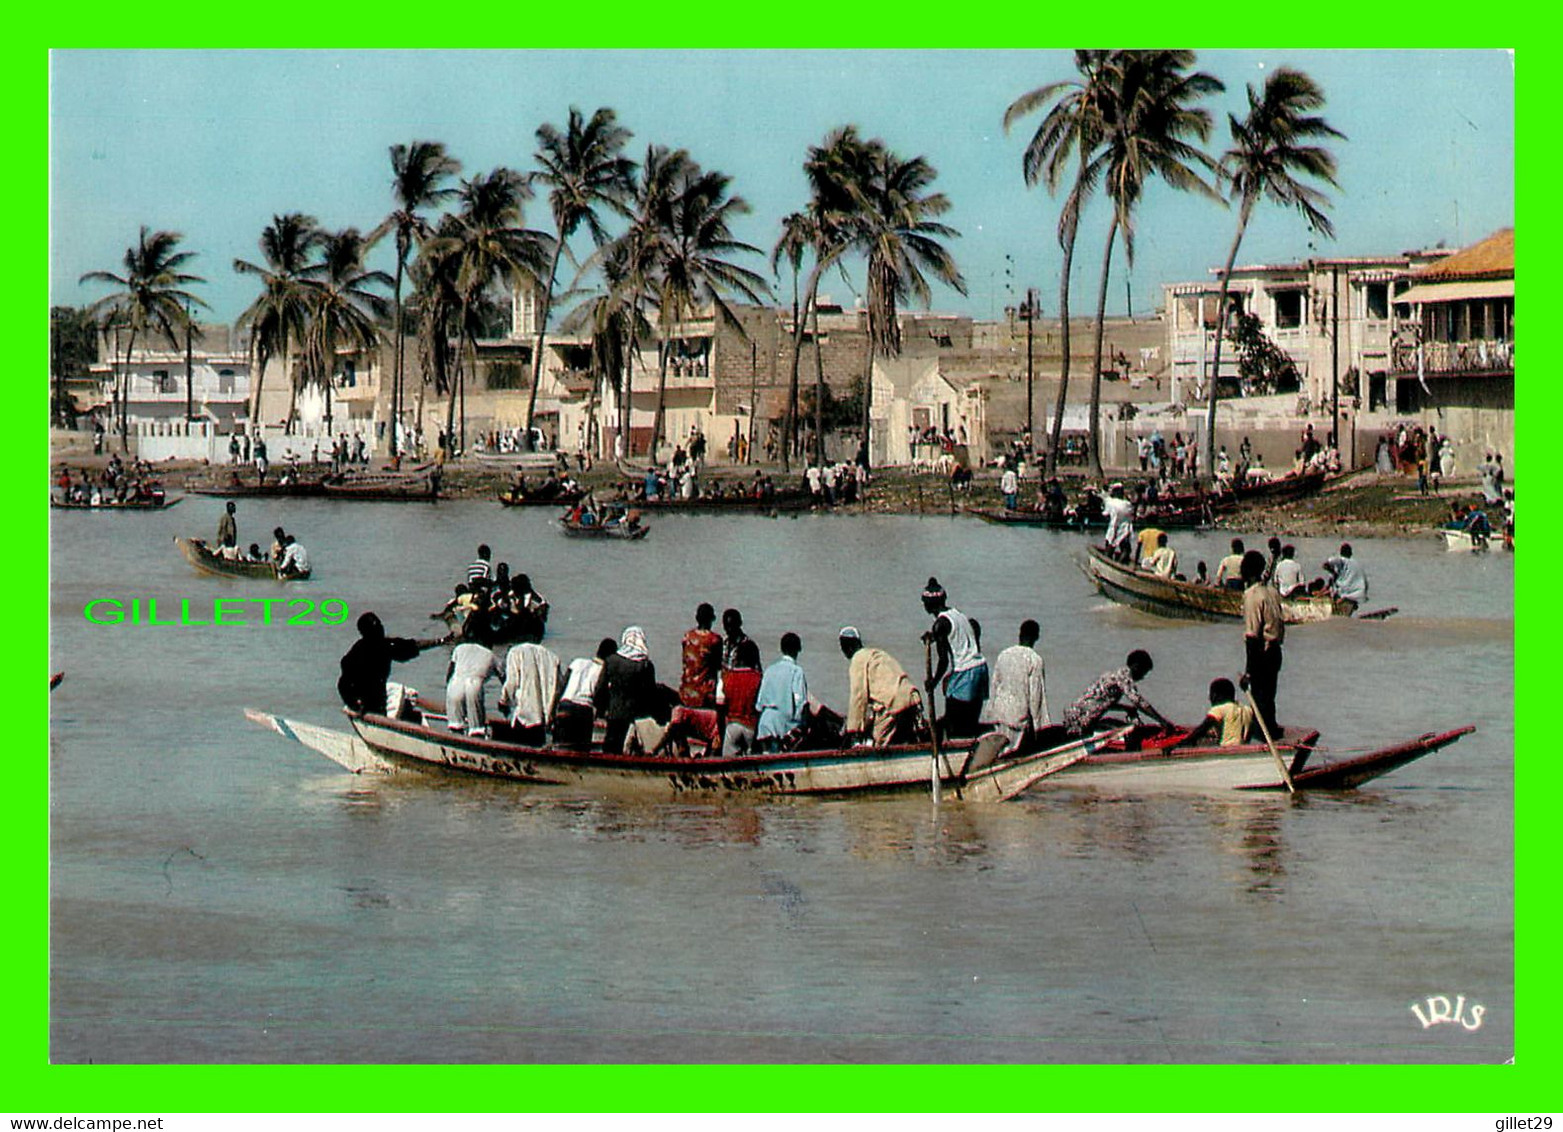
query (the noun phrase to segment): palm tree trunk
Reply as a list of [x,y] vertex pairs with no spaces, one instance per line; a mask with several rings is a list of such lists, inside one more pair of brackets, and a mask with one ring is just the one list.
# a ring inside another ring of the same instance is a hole
[[[790,460],[792,440],[796,430],[800,359],[804,329],[803,315],[815,306],[819,279],[824,265],[817,260],[804,291],[805,297],[800,311],[796,274],[795,279],[793,346],[790,373],[788,412],[785,427],[785,442],[783,448],[783,466],[785,471],[790,471]],[[817,348],[817,314],[816,310],[816,344]],[[757,411],[756,405],[752,411]]]
[[823,439],[823,403],[825,395],[825,384],[823,368],[822,350],[820,342],[819,317],[817,297],[811,298],[812,324],[816,363],[816,399],[815,414],[816,446],[815,456],[817,466],[824,467]]
[[122,453],[128,456],[128,397],[130,378],[130,369],[136,330],[132,328],[126,346],[124,370],[119,390],[119,429]]
[[867,309],[867,339],[862,397],[861,434],[861,453],[863,465],[868,468],[872,466],[870,439],[872,396],[872,364],[875,354],[874,327],[874,318],[872,306]]
[[1066,407],[1071,364],[1071,349],[1069,296],[1076,227],[1072,224],[1063,243],[1060,292],[1060,327],[1061,355],[1059,384],[1045,465],[1045,476],[1051,478],[1056,474],[1058,453],[1060,448],[1063,421]]
[[404,313],[401,294],[406,254],[399,237],[394,286],[395,314],[394,326],[393,361],[394,368],[390,401],[391,430],[390,453],[393,460],[400,454],[399,427],[403,406],[402,383],[404,348]]
[[1119,219],[1115,210],[1104,252],[1096,316],[1089,422],[1090,466],[1094,477],[1101,479],[1104,473],[1100,450],[1100,402],[1102,371],[1102,358],[1105,328],[1104,323],[1112,252],[1119,225]]
[[659,448],[662,437],[665,410],[664,406],[666,381],[670,344],[665,333],[659,349],[659,374],[657,400],[650,451],[651,463],[656,464],[659,458]]
[[798,273],[795,265],[794,276],[794,293],[792,307],[794,327],[794,346],[790,369],[789,393],[784,428],[785,443],[783,447],[783,471],[790,471],[793,439],[797,429],[799,374],[799,349],[801,344],[802,314],[800,307]]
[[526,432],[528,448],[530,449],[530,441],[540,381],[547,320],[550,312],[552,293],[556,283],[556,275],[565,241],[565,234],[560,230],[553,255],[539,319],[533,361],[532,387],[529,396],[526,420]]
[[[1252,211],[1254,200],[1246,195],[1241,208],[1238,227],[1222,272],[1216,317],[1217,329],[1213,353],[1213,366],[1209,376],[1208,399],[1206,418],[1206,473],[1213,483],[1216,472],[1216,437],[1217,393],[1221,350],[1226,328],[1225,315],[1232,269]],[[1206,330],[1202,325],[1198,330],[1202,336]]]

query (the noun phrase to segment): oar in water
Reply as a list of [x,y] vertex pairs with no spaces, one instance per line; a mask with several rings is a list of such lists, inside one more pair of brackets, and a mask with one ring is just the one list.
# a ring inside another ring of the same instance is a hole
[[940,754],[938,731],[938,723],[935,712],[935,688],[932,663],[932,639],[929,635],[925,640],[925,667],[926,715],[929,726],[932,756],[931,767],[931,798],[936,805],[941,801]]
[[1247,692],[1247,698],[1266,743],[1275,760],[1283,780],[1289,792],[1294,795],[1296,788],[1290,773],[1285,764],[1271,736],[1263,715],[1253,697],[1251,692]]

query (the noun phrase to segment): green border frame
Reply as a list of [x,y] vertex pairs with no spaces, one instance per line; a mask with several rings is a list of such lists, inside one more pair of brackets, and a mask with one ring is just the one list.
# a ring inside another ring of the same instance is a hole
[[[212,12],[178,5],[22,14],[4,53],[11,136],[22,154],[20,245],[40,273],[9,276],[4,318],[14,344],[13,376],[22,384],[10,437],[0,444],[0,479],[28,501],[6,555],[5,577],[23,598],[14,620],[22,639],[5,653],[7,683],[26,691],[12,719],[2,829],[11,896],[3,934],[5,1024],[0,1029],[0,1110],[16,1114],[268,1111],[937,1111],[949,1109],[1000,1111],[1323,1111],[1544,1113],[1557,1110],[1554,947],[1552,791],[1538,708],[1519,712],[1516,736],[1516,999],[1530,1007],[1516,1021],[1516,1064],[1490,1067],[839,1067],[51,1066],[48,1062],[48,702],[36,661],[48,655],[48,556],[28,551],[48,544],[48,513],[39,484],[48,464],[47,432],[31,425],[46,418],[48,234],[48,50],[57,46],[468,46],[491,38],[506,46],[758,46],[991,47],[1100,40],[1183,42],[1215,37],[1221,47],[1271,41],[1311,46],[1445,47],[1471,33],[1518,43],[1516,136],[1528,142],[1516,203],[1548,199],[1552,164],[1546,144],[1556,113],[1544,89],[1559,37],[1537,6],[1485,9],[1439,1],[1388,6],[1375,15],[1353,6],[1338,8],[1339,27],[1317,10],[1268,8],[1252,23],[1238,9],[1163,5],[1144,13],[1118,7],[1094,17],[999,0],[955,7],[917,1],[858,15],[825,0],[807,0],[730,12],[639,8],[618,19],[615,1],[591,6],[593,24],[580,28],[538,17],[534,42],[496,19],[488,29],[439,27],[435,9],[359,4],[326,10],[294,3]],[[1521,559],[1515,602],[1542,619],[1516,631],[1516,709],[1553,689],[1538,664],[1551,603]],[[1542,530],[1553,514],[1546,430],[1523,426],[1528,530]],[[1542,223],[1527,226],[1527,259],[1545,264],[1555,237]],[[1536,414],[1547,376],[1539,369],[1520,383],[1520,399]],[[1543,276],[1534,282],[1539,310],[1556,285]],[[1501,836],[1509,831],[1472,829],[1471,838]],[[1521,767],[1520,750],[1539,762]]]

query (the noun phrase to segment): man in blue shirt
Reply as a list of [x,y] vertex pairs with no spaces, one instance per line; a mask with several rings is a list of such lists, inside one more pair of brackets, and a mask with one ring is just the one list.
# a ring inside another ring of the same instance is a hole
[[779,645],[783,655],[766,670],[756,698],[756,706],[759,712],[756,739],[763,750],[779,750],[784,739],[804,726],[808,714],[808,692],[805,674],[796,661],[801,649],[801,640],[794,632],[787,632],[782,637]]

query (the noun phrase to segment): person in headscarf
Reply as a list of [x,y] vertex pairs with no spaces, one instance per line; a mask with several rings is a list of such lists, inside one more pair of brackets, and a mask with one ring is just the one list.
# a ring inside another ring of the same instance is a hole
[[374,612],[366,612],[356,621],[360,637],[342,658],[340,664],[341,673],[337,687],[344,704],[352,711],[373,714],[385,714],[387,709],[387,685],[392,663],[412,660],[422,651],[442,643],[438,639],[424,640],[387,637],[382,623]]
[[618,651],[606,659],[594,696],[594,703],[607,724],[603,752],[613,754],[622,752],[626,734],[636,719],[651,715],[656,702],[656,678],[643,629],[630,625],[621,636]]

